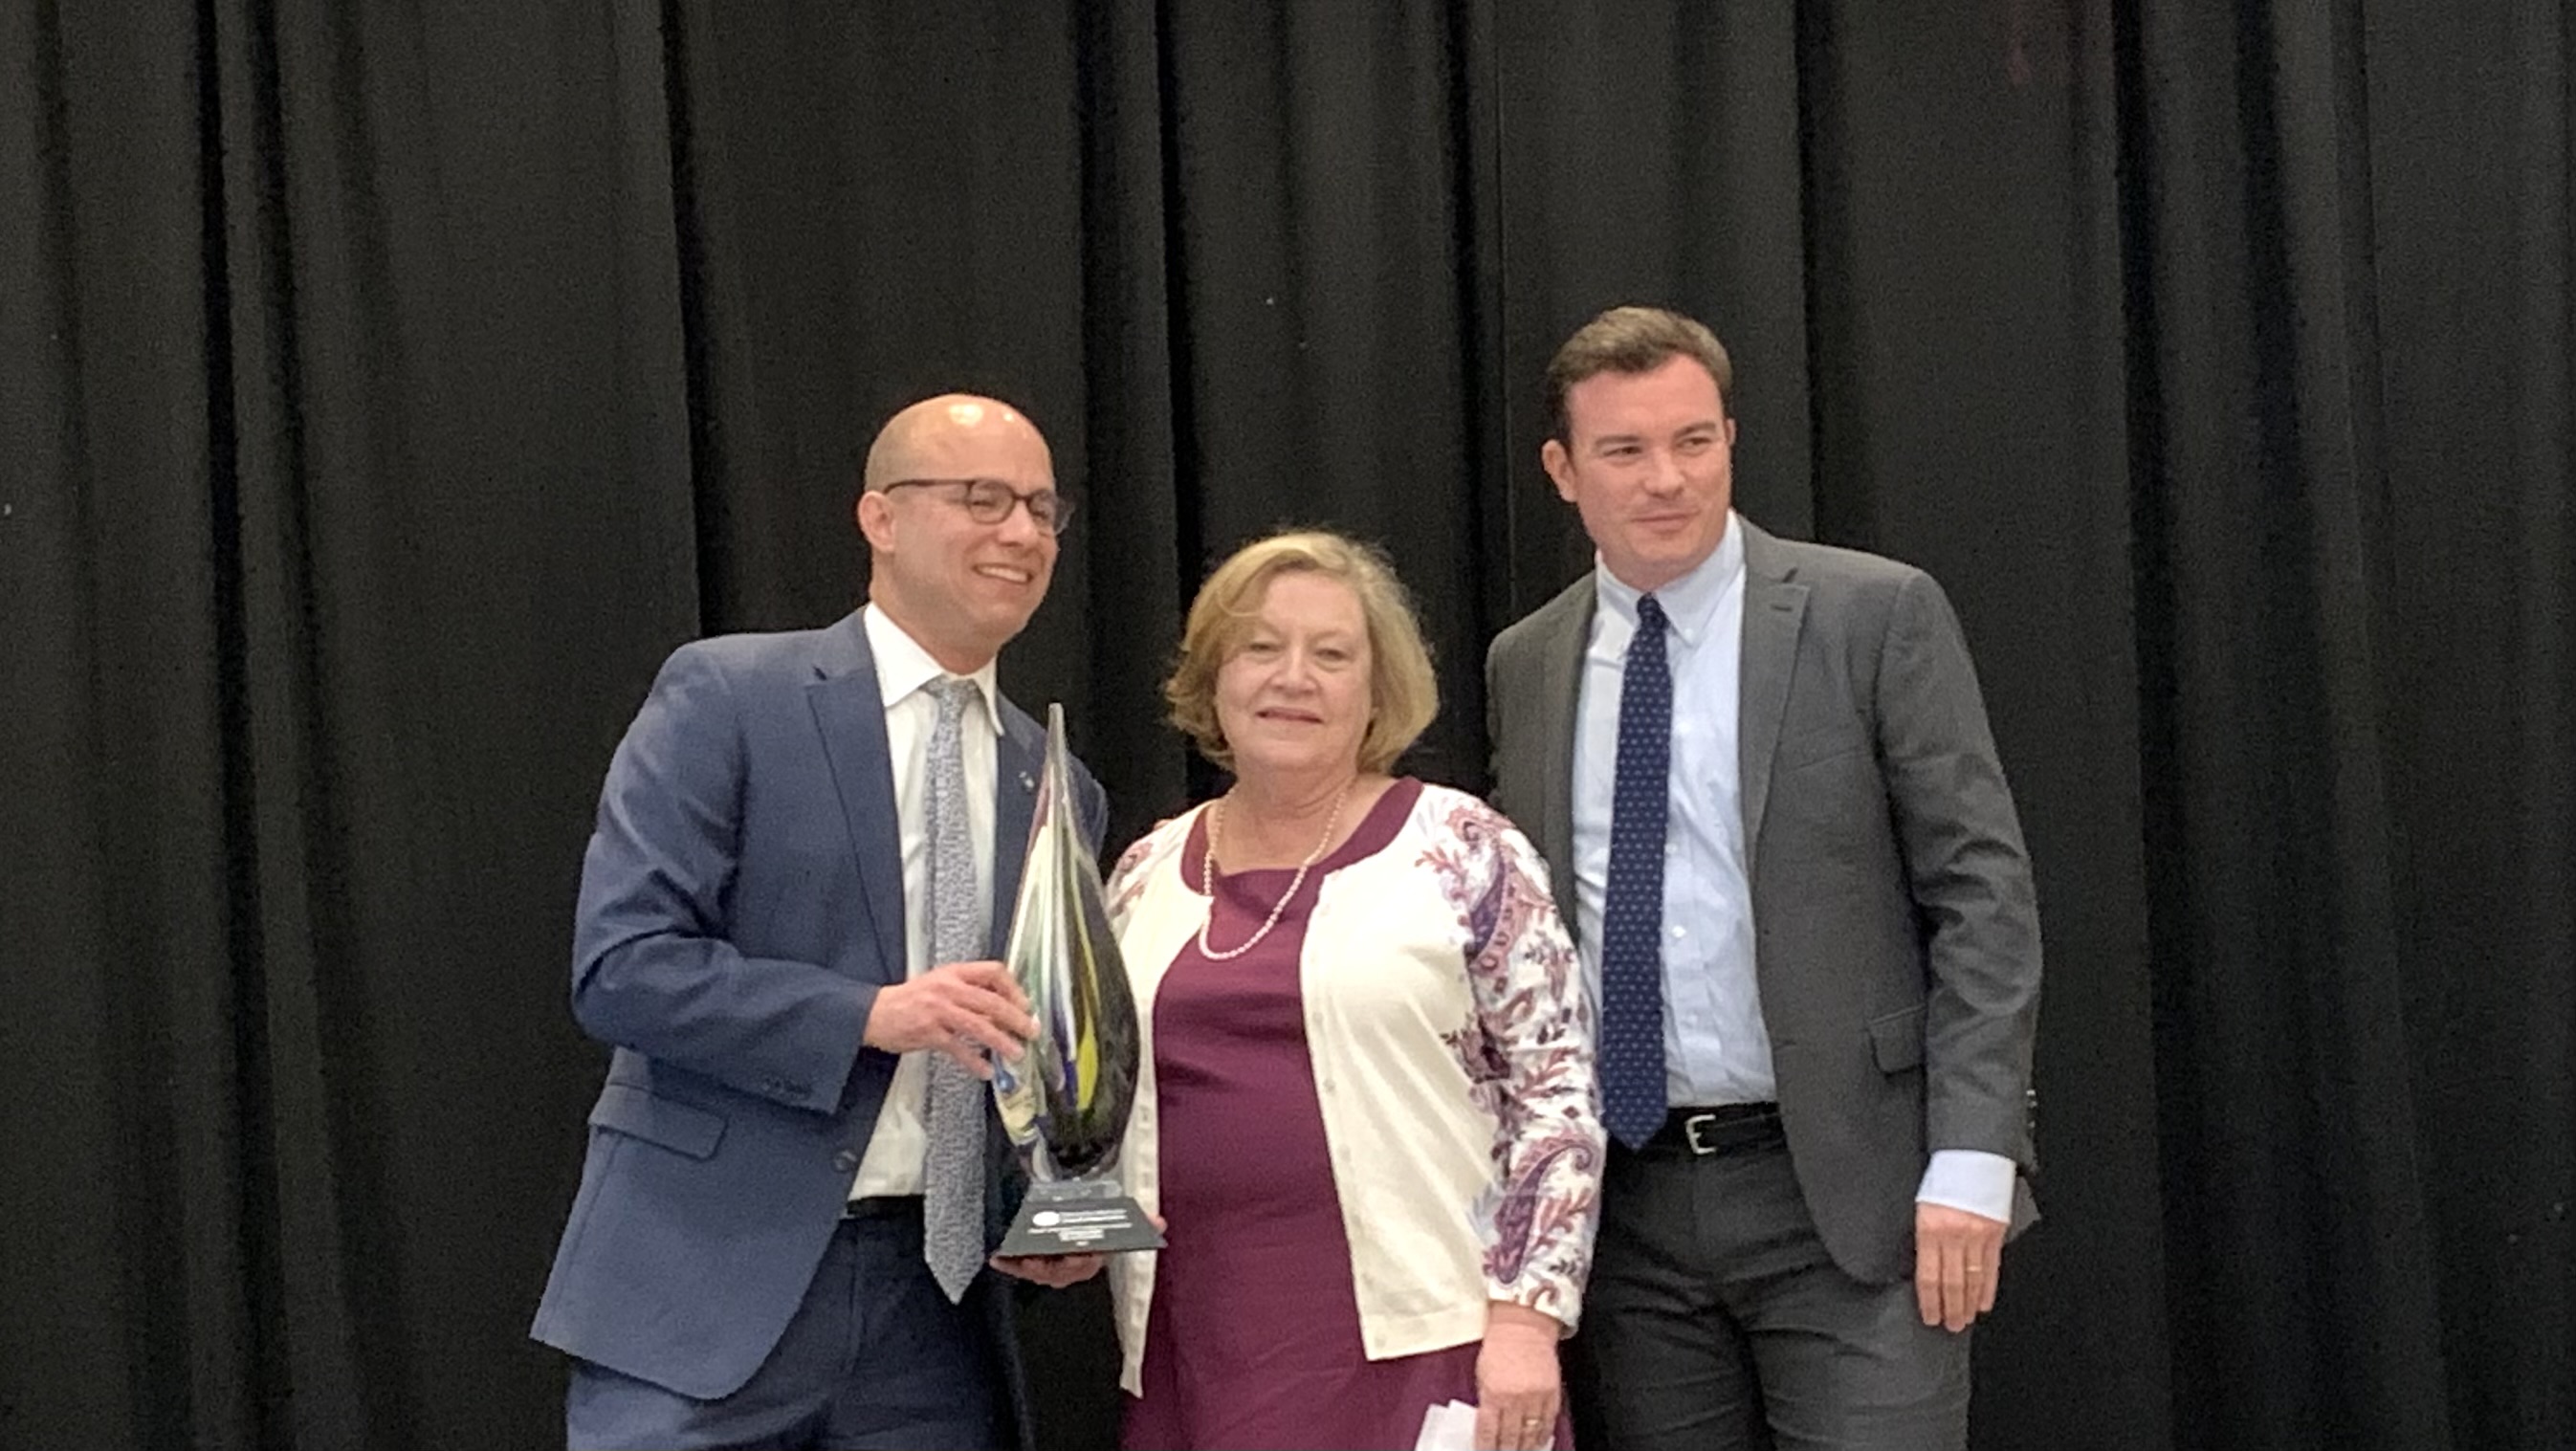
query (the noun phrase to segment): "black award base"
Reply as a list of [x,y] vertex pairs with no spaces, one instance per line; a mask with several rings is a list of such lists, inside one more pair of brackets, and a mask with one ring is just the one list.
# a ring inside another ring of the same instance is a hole
[[1017,1217],[997,1253],[1003,1257],[1122,1252],[1158,1249],[1166,1242],[1140,1207],[1112,1179],[1033,1182]]

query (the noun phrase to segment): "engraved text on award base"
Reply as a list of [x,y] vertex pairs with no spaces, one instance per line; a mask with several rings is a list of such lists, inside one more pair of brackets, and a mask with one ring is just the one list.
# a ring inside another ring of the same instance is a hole
[[1164,1240],[1140,1207],[1113,1182],[1102,1180],[1033,1182],[1014,1224],[997,1252],[1004,1256],[1110,1253],[1162,1248]]

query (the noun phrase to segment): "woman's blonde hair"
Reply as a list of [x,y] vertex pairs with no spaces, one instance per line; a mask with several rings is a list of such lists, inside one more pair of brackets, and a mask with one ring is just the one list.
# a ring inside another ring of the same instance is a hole
[[1371,716],[1359,747],[1359,768],[1366,773],[1388,771],[1438,714],[1438,685],[1416,615],[1387,558],[1377,549],[1330,531],[1283,532],[1244,546],[1217,567],[1201,587],[1189,611],[1176,665],[1164,688],[1172,723],[1189,736],[1206,759],[1230,771],[1235,764],[1218,719],[1215,700],[1217,676],[1252,631],[1269,581],[1286,573],[1311,572],[1349,587],[1361,607],[1369,642]]

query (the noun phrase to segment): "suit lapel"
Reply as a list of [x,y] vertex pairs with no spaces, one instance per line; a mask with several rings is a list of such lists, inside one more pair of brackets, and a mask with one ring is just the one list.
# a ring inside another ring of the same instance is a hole
[[1575,891],[1572,827],[1574,747],[1581,707],[1582,670],[1597,606],[1597,593],[1592,576],[1586,575],[1540,646],[1534,700],[1558,703],[1549,730],[1543,733],[1539,792],[1540,814],[1539,849],[1549,865],[1554,898],[1570,913]]
[[1006,701],[1003,707],[1005,730],[996,740],[995,837],[992,854],[994,888],[990,925],[991,955],[999,959],[1004,949],[1013,916],[1031,828],[1038,781],[1043,765],[1043,733]]
[[901,868],[901,846],[882,696],[862,621],[855,613],[827,632],[815,664],[817,679],[808,689],[808,698],[851,839],[876,946],[877,981],[901,982],[908,972]]
[[1793,579],[1794,570],[1783,570],[1768,535],[1738,517],[1744,532],[1746,578],[1739,681],[1739,767],[1744,823],[1744,847],[1747,876],[1751,877],[1771,780],[1772,763],[1781,734],[1809,587]]

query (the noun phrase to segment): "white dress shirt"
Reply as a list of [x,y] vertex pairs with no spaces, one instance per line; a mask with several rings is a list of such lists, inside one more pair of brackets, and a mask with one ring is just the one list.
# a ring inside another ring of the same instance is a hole
[[[924,687],[949,674],[904,630],[871,604],[861,611],[882,697],[902,861],[907,978],[929,970],[932,905],[929,897],[928,746],[939,715],[937,701]],[[927,1050],[902,1054],[854,1181],[853,1197],[920,1194],[927,1142],[924,1117],[929,1055]],[[961,726],[968,818],[975,851],[979,904],[990,903],[995,813],[996,741],[1001,732],[993,662],[969,676],[983,709],[980,723],[971,705]]]

